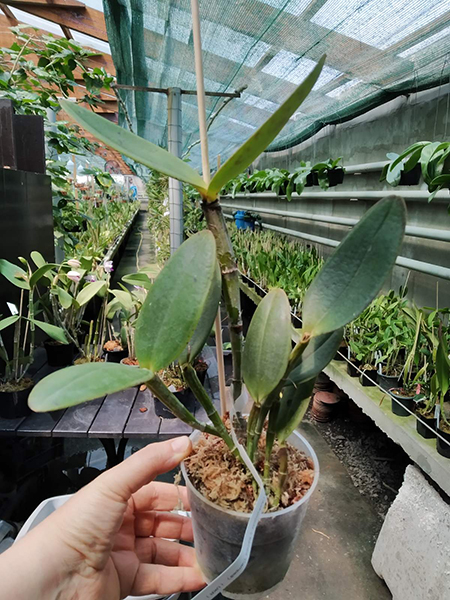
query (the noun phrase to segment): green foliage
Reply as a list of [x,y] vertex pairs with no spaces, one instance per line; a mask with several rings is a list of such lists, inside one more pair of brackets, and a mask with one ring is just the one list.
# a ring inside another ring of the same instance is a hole
[[141,384],[150,379],[153,375],[151,371],[141,368],[132,368],[123,365],[111,363],[87,363],[66,368],[55,372],[40,381],[33,389],[29,398],[29,407],[36,412],[43,412],[62,409],[79,404],[84,401],[91,400],[137,385]]
[[61,104],[67,114],[76,121],[86,130],[92,133],[96,138],[130,158],[158,172],[190,184],[199,189],[205,191],[205,183],[199,174],[186,163],[172,154],[156,145],[126,130],[77,104],[62,99]]
[[218,170],[208,186],[207,195],[209,199],[216,199],[220,191],[229,181],[244,171],[275,138],[298,108],[307,97],[317,81],[319,77],[326,59],[324,54],[311,72],[292,94],[265,122]]
[[285,169],[273,168],[257,171],[250,175],[242,173],[235,178],[229,181],[223,188],[221,192],[224,195],[230,195],[234,198],[237,193],[260,193],[269,191],[280,196],[286,196],[289,202],[292,198],[292,193],[301,194],[306,186],[318,185],[325,190],[330,187],[330,175],[339,168],[337,166],[340,161],[341,157],[334,160],[330,159],[325,162],[318,163],[312,166],[310,162],[301,161],[299,166],[295,170],[291,172]]
[[286,383],[287,387],[296,387],[312,379],[314,380],[317,376],[328,364],[334,357],[338,349],[343,337],[343,329],[341,328],[330,333],[326,333],[313,338],[302,355],[302,359],[299,365],[292,370]]
[[450,188],[450,142],[432,142],[425,141],[412,144],[399,155],[393,153],[387,154],[391,162],[383,169],[380,181],[385,181],[390,185],[395,186],[399,184],[402,172],[406,173],[412,170],[418,164],[420,164],[423,178],[428,187],[430,193],[429,202],[433,199],[438,191],[446,188]]
[[289,301],[284,291],[280,289],[272,289],[259,304],[250,324],[244,348],[243,363],[243,378],[249,392],[256,405],[260,405],[265,398],[274,390],[285,374],[291,349],[291,322]]
[[305,293],[323,264],[323,260],[314,248],[298,241],[293,241],[267,230],[252,232],[248,230],[239,230],[232,225],[230,232],[237,263],[241,272],[257,282],[266,290],[273,287],[280,287],[285,291],[294,309],[299,311]]
[[217,281],[217,271],[218,267],[215,252],[216,247],[213,235],[208,231],[203,231],[188,239],[172,256],[153,284],[143,305],[136,327],[136,354],[140,364],[156,372],[167,366],[177,358],[185,348],[195,331],[202,315],[208,305],[217,295],[211,294],[212,283]]
[[313,335],[329,332],[344,326],[366,308],[378,293],[394,264],[402,243],[406,222],[406,209],[404,201],[400,197],[390,196],[376,203],[362,218],[346,237],[325,264],[308,290],[303,305],[303,323],[305,331]]

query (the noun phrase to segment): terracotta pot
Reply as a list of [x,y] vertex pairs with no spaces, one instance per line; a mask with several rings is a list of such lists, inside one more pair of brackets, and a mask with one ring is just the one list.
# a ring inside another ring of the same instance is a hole
[[322,391],[314,394],[313,402],[311,412],[313,419],[319,422],[329,422],[335,414],[340,399],[336,393]]
[[334,384],[326,374],[322,372],[317,377],[315,382],[313,391],[314,393],[323,391],[327,392],[331,392],[334,388]]

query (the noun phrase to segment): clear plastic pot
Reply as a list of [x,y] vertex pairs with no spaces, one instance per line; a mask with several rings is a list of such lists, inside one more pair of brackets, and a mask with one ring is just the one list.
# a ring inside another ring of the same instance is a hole
[[[254,600],[273,591],[283,580],[288,570],[294,554],[296,542],[309,500],[317,484],[319,475],[319,464],[315,452],[304,437],[295,431],[287,441],[302,451],[313,460],[315,474],[313,484],[304,497],[294,505],[276,512],[263,514],[257,526],[249,562],[244,572],[222,592],[223,596],[236,600]],[[233,562],[239,553],[250,514],[226,510],[214,504],[199,493],[189,480],[184,463],[182,463],[182,471],[187,487],[193,523],[194,539],[198,562],[207,581],[212,581]],[[201,434],[197,431],[192,434],[191,438],[194,445]]]

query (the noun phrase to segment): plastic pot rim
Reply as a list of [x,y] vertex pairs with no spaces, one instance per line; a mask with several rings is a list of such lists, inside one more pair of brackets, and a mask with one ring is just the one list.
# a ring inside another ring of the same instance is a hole
[[[305,503],[309,500],[315,489],[318,483],[320,472],[319,462],[316,454],[310,443],[306,440],[307,439],[295,430],[289,437],[287,441],[293,436],[297,436],[306,447],[313,462],[314,468],[314,477],[312,485],[304,496],[297,502],[290,506],[277,511],[263,513],[259,519],[273,518],[278,515],[285,514],[292,511],[300,505]],[[248,520],[251,518],[252,513],[237,511],[226,509],[209,500],[199,492],[191,482],[187,472],[184,459],[181,464],[181,469],[186,485],[191,491],[194,494],[209,506],[221,512]],[[190,435],[190,439],[193,445],[200,436],[202,432],[196,430]]]
[[404,400],[413,400],[415,396],[402,396],[398,394],[395,394],[394,391],[400,388],[391,388],[388,390],[391,395],[392,396],[397,399]]

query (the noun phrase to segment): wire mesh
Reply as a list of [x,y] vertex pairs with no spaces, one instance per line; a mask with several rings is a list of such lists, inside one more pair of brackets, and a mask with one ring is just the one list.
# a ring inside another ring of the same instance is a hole
[[[200,8],[206,89],[210,91],[230,91],[247,86],[241,97],[230,102],[215,120],[209,132],[211,165],[218,154],[225,160],[241,142],[248,138],[287,97],[312,68],[323,53],[327,53],[327,63],[312,93],[272,144],[269,150],[279,150],[296,144],[310,136],[326,124],[340,122],[358,115],[396,95],[437,85],[447,81],[450,75],[448,52],[450,37],[449,16],[450,0],[292,0],[201,0]],[[108,34],[119,83],[137,86],[195,88],[190,0],[103,0]],[[167,98],[162,94],[120,90],[137,134],[163,146],[167,145]],[[183,151],[199,137],[195,96],[183,96]],[[208,117],[218,109],[223,101],[217,98],[207,98]],[[194,167],[200,166],[200,148],[196,145],[189,155]]]

